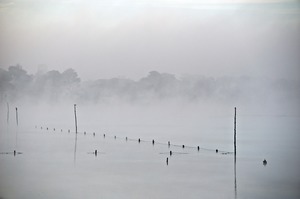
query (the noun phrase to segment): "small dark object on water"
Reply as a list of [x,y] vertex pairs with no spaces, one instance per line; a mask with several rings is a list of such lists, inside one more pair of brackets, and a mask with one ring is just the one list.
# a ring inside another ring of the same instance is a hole
[[125,137],[126,141],[128,140],[127,136],[126,139]]
[[61,128],[61,133],[63,131]]
[[170,156],[172,156],[172,151],[170,151]]
[[103,134],[104,139],[105,138],[105,134]]
[[14,150],[13,154],[14,152],[14,156],[16,156],[16,150]]
[[55,131],[55,127],[53,130]]
[[70,133],[70,130],[68,130],[68,133]]
[[116,136],[114,136],[114,139],[116,139]]
[[95,132],[93,132],[93,136],[95,137]]
[[138,140],[139,144],[141,140],[140,141],[140,137]]
[[43,129],[42,126],[41,129]]
[[263,165],[266,166],[267,164],[267,160],[265,158],[263,161]]
[[48,126],[46,129],[48,130]]
[[182,148],[185,148],[185,145],[182,145]]
[[97,155],[97,151],[96,149],[94,153],[95,155],[96,157]]
[[84,135],[86,135],[86,132],[84,130]]
[[168,141],[168,147],[170,147],[170,141]]
[[166,163],[168,166],[168,156],[166,159]]
[[198,145],[197,148],[198,152],[200,149],[200,147]]
[[217,154],[219,152],[217,148],[216,151]]
[[152,142],[153,146],[155,143],[155,141],[153,139]]

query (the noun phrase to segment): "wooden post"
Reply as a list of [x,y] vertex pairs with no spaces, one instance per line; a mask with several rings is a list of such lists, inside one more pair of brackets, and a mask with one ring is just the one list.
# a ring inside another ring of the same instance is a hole
[[77,135],[77,121],[76,108],[76,104],[74,104],[74,108],[75,122],[75,132]]
[[236,106],[234,109],[234,156],[236,159]]
[[16,108],[16,123],[18,127],[18,110],[16,106],[15,110]]
[[74,166],[76,162],[76,157],[77,143],[77,132],[78,134],[77,129],[77,121],[76,108],[76,104],[74,104],[74,108],[75,122],[75,141],[74,156]]
[[[17,150],[18,142],[18,110],[16,106],[15,110],[16,108],[16,124],[17,126],[16,131],[15,146],[15,152]],[[16,154],[14,151],[14,156]]]
[[234,109],[234,181],[235,195],[235,199],[237,198],[237,187],[236,172],[236,106]]

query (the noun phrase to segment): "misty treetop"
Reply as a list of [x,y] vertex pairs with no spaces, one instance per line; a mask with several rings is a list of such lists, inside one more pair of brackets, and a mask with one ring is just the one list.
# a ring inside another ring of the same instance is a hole
[[62,72],[54,70],[43,72],[40,71],[35,74],[30,74],[19,65],[11,66],[6,70],[0,68],[0,88],[1,102],[13,102],[21,100],[27,100],[34,103],[43,102],[57,103],[63,101],[68,100],[85,103],[108,103],[118,101],[133,103],[149,103],[164,100],[182,100],[190,102],[196,102],[211,101],[227,103],[235,103],[241,101],[249,103],[287,103],[298,102],[300,99],[300,87],[299,82],[290,80],[246,77],[224,77],[216,78],[192,75],[186,75],[179,78],[172,74],[165,73],[161,73],[154,71],[149,72],[148,75],[136,81],[130,79],[122,78],[100,79],[92,81],[81,81],[74,69],[68,69]]
[[54,70],[43,73],[39,71],[36,75],[29,74],[19,65],[14,66],[10,66],[7,71],[0,68],[0,83],[1,101],[6,100],[11,101],[15,101],[26,98],[36,102],[40,100],[45,100],[56,101],[63,97],[70,97],[75,89],[79,86],[80,80],[76,72],[72,69],[68,69],[61,73],[58,71]]

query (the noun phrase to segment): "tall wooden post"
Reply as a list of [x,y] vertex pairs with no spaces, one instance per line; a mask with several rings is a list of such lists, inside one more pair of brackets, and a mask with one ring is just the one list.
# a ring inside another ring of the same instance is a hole
[[74,108],[75,122],[75,132],[77,135],[77,121],[76,108],[76,104],[74,104]]
[[234,181],[235,195],[235,199],[237,198],[237,186],[236,171],[236,106],[234,109]]
[[77,143],[77,132],[78,134],[77,129],[77,121],[76,108],[76,104],[74,104],[74,108],[75,122],[75,140],[74,155],[74,166],[76,162],[76,157]]
[[18,110],[16,106],[15,110],[16,108],[16,123],[18,127]]
[[234,155],[236,158],[236,106],[234,109]]
[[16,126],[17,124],[16,131],[15,146],[14,155],[16,155],[17,148],[18,144],[18,110],[16,106],[15,110],[16,108]]

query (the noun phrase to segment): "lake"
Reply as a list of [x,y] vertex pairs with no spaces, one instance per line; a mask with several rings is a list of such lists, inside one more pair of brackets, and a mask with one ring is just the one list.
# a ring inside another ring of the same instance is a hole
[[[234,162],[234,154],[225,152],[233,152],[233,115],[218,115],[187,118],[177,115],[174,120],[167,120],[144,118],[142,122],[136,118],[130,119],[123,115],[119,115],[114,122],[110,122],[114,116],[90,119],[79,117],[79,122],[76,147],[75,153],[75,138],[73,118],[64,121],[60,119],[46,120],[42,119],[36,123],[24,123],[17,127],[12,120],[8,126],[3,119],[0,137],[0,199],[67,198],[170,198],[219,198],[296,199],[300,198],[300,161],[299,155],[300,117],[276,116],[238,115],[237,126],[237,151],[236,166]],[[21,154],[12,155],[16,147]],[[263,159],[267,159],[267,165],[263,165]],[[97,156],[92,153],[98,151]],[[199,152],[196,146],[200,146]]]

